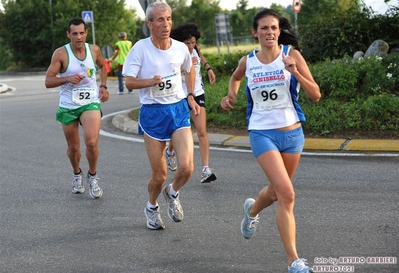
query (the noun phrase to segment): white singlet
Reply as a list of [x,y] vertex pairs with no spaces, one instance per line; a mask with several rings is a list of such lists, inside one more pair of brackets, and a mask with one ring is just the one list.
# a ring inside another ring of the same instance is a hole
[[288,56],[290,48],[287,46],[281,46],[281,53],[274,61],[268,64],[264,64],[260,62],[256,55],[256,51],[251,52],[247,57],[246,72],[247,84],[246,91],[248,102],[248,112],[247,116],[248,122],[248,130],[264,130],[280,128],[288,126],[305,119],[297,101],[299,89],[299,84],[296,79],[285,68],[282,58],[282,51]]
[[70,44],[63,45],[67,53],[68,57],[67,69],[64,71],[59,73],[61,77],[69,77],[78,74],[86,76],[80,83],[75,85],[69,82],[66,83],[60,86],[60,95],[59,106],[64,108],[75,109],[87,104],[94,102],[100,102],[99,96],[99,92],[96,81],[96,72],[98,68],[93,59],[89,44],[85,42],[85,52],[86,50],[85,58],[79,59],[74,53]]
[[[205,93],[202,79],[201,70],[201,59],[196,50],[194,48],[193,51],[191,55],[192,59],[195,58],[197,58],[197,63],[194,63],[194,66],[196,75],[194,91],[195,96],[197,96],[201,95]],[[184,71],[182,77],[183,88],[185,92],[186,96],[187,94],[187,87],[185,82]]]

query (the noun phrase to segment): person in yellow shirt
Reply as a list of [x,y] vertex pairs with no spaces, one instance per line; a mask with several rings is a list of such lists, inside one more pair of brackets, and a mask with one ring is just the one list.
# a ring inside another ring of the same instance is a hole
[[[113,56],[110,61],[113,62],[117,57],[118,67],[118,84],[119,90],[117,94],[122,95],[124,90],[123,77],[122,73],[123,65],[127,55],[132,47],[132,45],[133,45],[131,41],[127,40],[127,36],[126,32],[122,32],[118,35],[120,40],[115,44],[115,51]],[[132,90],[128,90],[128,94],[132,94],[134,90],[130,89]]]

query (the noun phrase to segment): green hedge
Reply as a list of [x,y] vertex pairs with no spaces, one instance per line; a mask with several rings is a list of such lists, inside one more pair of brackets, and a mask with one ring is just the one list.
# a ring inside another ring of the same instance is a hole
[[[384,57],[374,56],[365,59],[353,60],[348,57],[341,60],[332,61],[328,60],[315,64],[310,64],[309,67],[315,80],[320,86],[322,97],[318,103],[311,101],[302,89],[299,97],[299,101],[308,120],[302,125],[307,133],[327,136],[331,134],[350,132],[385,132],[394,137],[399,137],[399,53],[393,53]],[[233,111],[225,112],[220,105],[221,99],[227,95],[230,77],[241,57],[249,52],[241,52],[227,56],[206,55],[208,62],[212,64],[216,74],[217,80],[213,85],[209,85],[206,69],[202,71],[205,85],[208,126],[217,127],[221,129],[232,128],[246,128],[247,100],[245,94],[246,83],[244,78],[238,93],[237,102]],[[136,120],[138,113],[137,109],[130,114],[132,118]]]
[[[308,98],[302,89],[299,98],[299,100],[307,118],[304,127],[308,132],[324,135],[341,132],[357,130],[365,132],[370,131],[389,131],[393,134],[399,136],[399,54],[393,53],[384,57],[376,56],[364,59],[354,60],[348,57],[341,60],[332,61],[328,60],[309,66],[315,80],[320,86],[322,97],[319,103],[315,103]],[[246,127],[246,121],[247,101],[245,95],[245,78],[241,83],[238,95],[238,102],[235,106],[234,111],[226,112],[220,107],[220,101],[228,93],[228,85],[231,73],[237,65],[238,61],[244,54],[242,52],[225,56],[206,56],[208,61],[214,66],[216,72],[217,80],[213,86],[207,83],[206,71],[203,72],[206,94],[208,123],[224,128],[231,127]]]

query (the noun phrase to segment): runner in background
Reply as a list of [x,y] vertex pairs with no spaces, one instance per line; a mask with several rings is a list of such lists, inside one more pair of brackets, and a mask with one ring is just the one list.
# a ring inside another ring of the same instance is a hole
[[[201,107],[201,111],[199,115],[191,115],[195,125],[195,127],[199,141],[199,146],[202,164],[202,171],[200,179],[200,183],[207,183],[217,179],[215,174],[209,166],[209,142],[206,125],[205,93],[203,79],[202,81],[201,64],[203,64],[207,71],[209,81],[211,84],[215,83],[216,78],[212,68],[200,51],[197,42],[201,36],[196,24],[188,23],[175,27],[171,32],[171,37],[186,44],[190,52],[196,73],[195,87],[194,90],[195,100]],[[177,166],[176,161],[176,157],[173,151],[173,146],[171,143],[166,150],[165,156],[170,170],[175,171]],[[183,88],[187,94],[187,86],[183,77]]]

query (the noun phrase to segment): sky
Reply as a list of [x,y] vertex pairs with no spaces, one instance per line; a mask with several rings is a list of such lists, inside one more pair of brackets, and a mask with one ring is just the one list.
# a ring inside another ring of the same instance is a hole
[[[259,0],[248,0],[248,8],[263,6],[270,7],[271,3],[279,4],[285,7],[292,4],[293,0],[276,0],[264,1],[262,5],[259,4]],[[365,4],[370,6],[376,11],[382,14],[385,12],[388,6],[384,2],[383,0],[364,0]],[[143,10],[140,4],[139,5],[139,0],[125,0],[126,8],[132,7],[136,9],[139,16],[144,19],[145,15]],[[220,6],[228,10],[232,10],[236,8],[237,0],[220,0]],[[391,0],[388,4],[399,6],[399,0]],[[1,2],[0,3],[0,9],[3,9]],[[268,2],[270,4],[264,4]]]
[[[125,0],[126,6],[128,7],[132,6],[133,7],[137,10],[138,15],[142,18],[146,17],[145,16],[140,4],[139,5],[139,0]],[[220,0],[220,7],[224,8],[228,10],[232,10],[236,8],[236,3],[239,1],[235,0]],[[274,0],[270,1],[265,1],[262,3],[271,2],[268,6],[266,3],[266,7],[270,7],[270,4],[273,3],[280,4],[284,6],[285,7],[291,4],[292,4],[292,0]],[[265,4],[259,4],[260,0],[248,0],[248,8],[263,6],[265,6]]]
[[[262,4],[259,4],[260,0],[248,0],[248,8],[263,6],[268,7],[273,3],[282,5],[283,7],[287,7],[288,5],[292,5],[293,0],[278,0],[262,1]],[[383,0],[365,0],[366,5],[370,6],[376,11],[382,14],[385,12],[388,6],[384,2]],[[140,4],[139,5],[139,0],[125,0],[126,7],[132,7],[136,9],[138,14],[141,18],[145,18],[144,12]],[[232,10],[236,8],[237,0],[220,0],[220,6],[228,10]],[[392,0],[388,2],[391,5],[399,5],[399,0]]]

